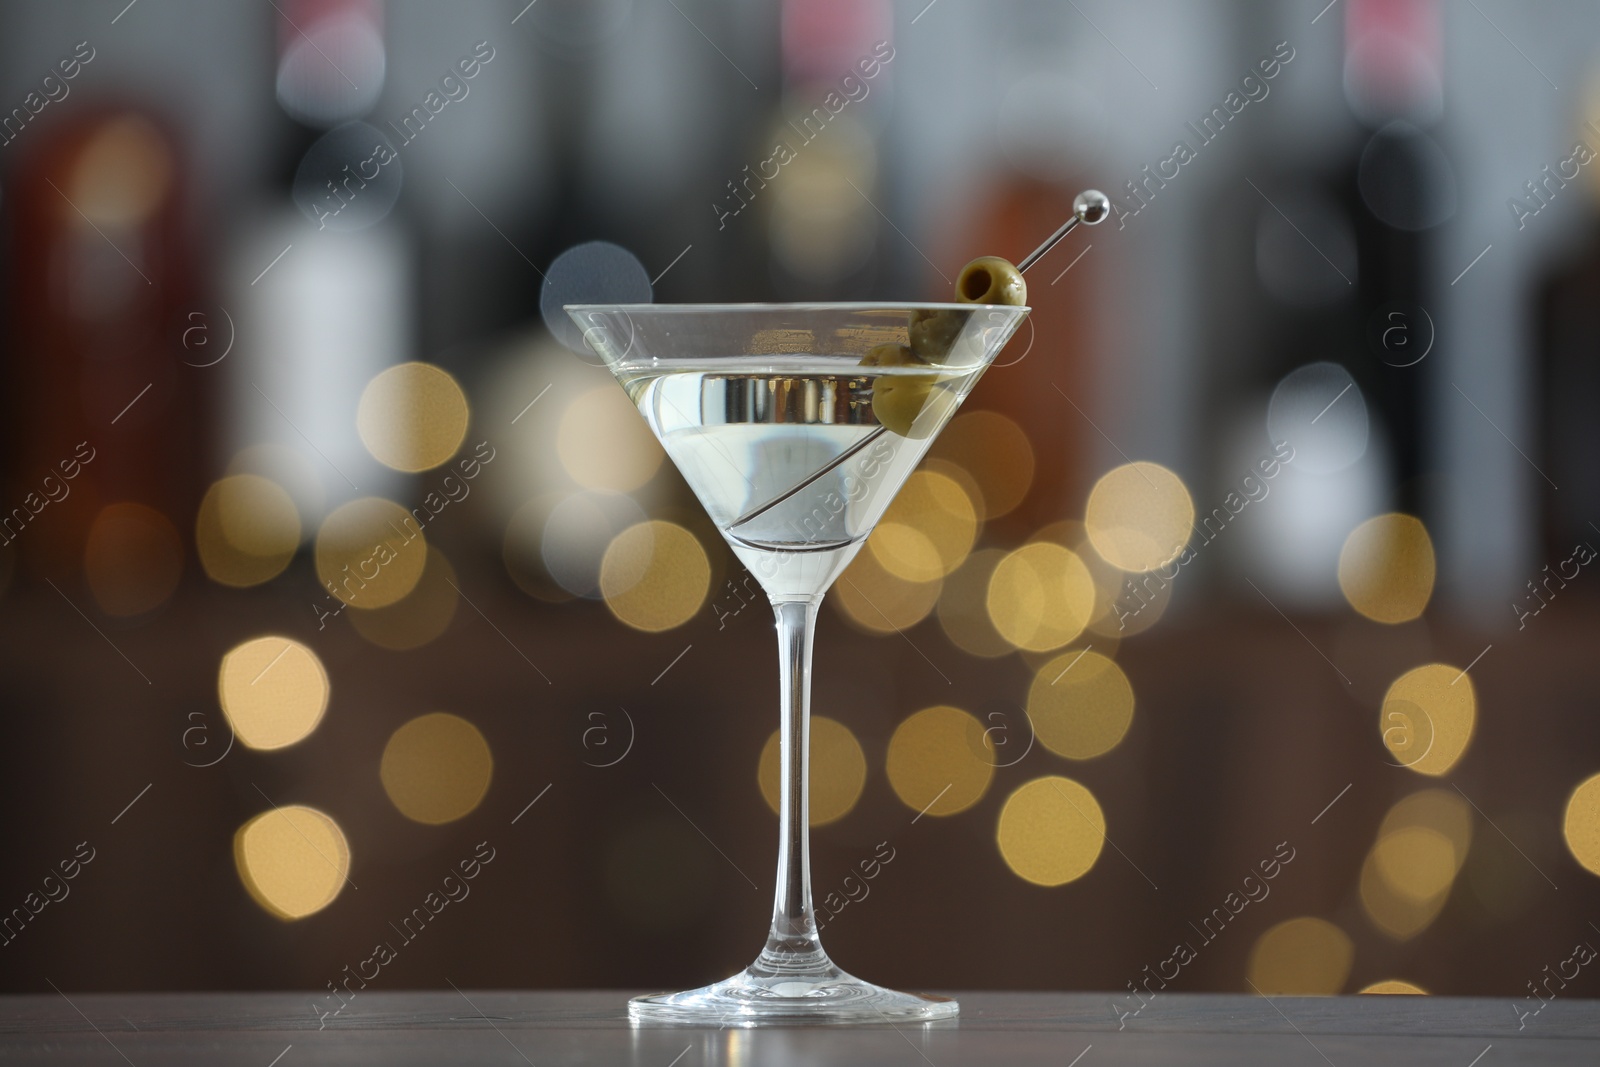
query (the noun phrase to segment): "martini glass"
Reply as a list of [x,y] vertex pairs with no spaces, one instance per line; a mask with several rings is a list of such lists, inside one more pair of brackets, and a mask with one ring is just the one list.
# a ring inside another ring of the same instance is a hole
[[[754,963],[728,979],[698,989],[633,998],[628,1009],[633,1020],[729,1025],[925,1021],[955,1017],[959,1005],[949,997],[891,991],[852,976],[833,964],[819,941],[812,903],[809,861],[809,704],[813,630],[823,595],[856,554],[932,441],[1029,313],[1029,307],[991,304],[819,303],[815,304],[572,304],[564,307],[638,408],[736,555],[762,585],[774,608],[780,660],[780,769],[779,844],[774,909],[766,942]],[[1016,268],[1025,271],[1080,222],[1096,224],[1110,211],[1107,197],[1091,189],[1076,199],[1073,216]]]
[[[812,637],[819,605],[836,576],[849,564],[929,445],[1028,313],[1027,307],[967,304],[568,305],[566,309],[630,396],[738,558],[760,582],[774,607],[780,655],[780,816],[778,870],[773,916],[765,946],[754,963],[732,978],[698,990],[635,998],[629,1005],[633,1019],[753,1025],[761,1022],[923,1020],[955,1016],[958,1005],[948,998],[889,991],[851,976],[833,964],[819,942],[811,899],[808,829],[808,728]],[[937,321],[951,341],[933,365],[863,365],[870,351],[884,344],[907,344],[913,318]]]

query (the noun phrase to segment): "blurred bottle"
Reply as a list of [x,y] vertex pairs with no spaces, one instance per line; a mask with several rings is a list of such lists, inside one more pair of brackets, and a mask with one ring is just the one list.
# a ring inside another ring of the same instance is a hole
[[[1275,380],[1310,361],[1328,360],[1342,367],[1359,391],[1354,407],[1365,404],[1368,441],[1378,454],[1386,494],[1397,487],[1401,509],[1416,511],[1426,429],[1422,400],[1433,365],[1419,360],[1429,345],[1430,324],[1425,313],[1433,229],[1454,212],[1454,174],[1429,130],[1442,114],[1440,16],[1437,0],[1353,0],[1345,6],[1344,97],[1359,128],[1330,165],[1299,165],[1280,170],[1263,189],[1271,204],[1257,197],[1256,262],[1258,278],[1274,301],[1278,330],[1270,370]],[[1302,430],[1316,450],[1321,443],[1309,422]],[[1318,423],[1349,415],[1344,410],[1331,409]]]
[[1588,91],[1581,97],[1582,121],[1560,163],[1549,169],[1556,177],[1536,187],[1545,200],[1531,194],[1521,199],[1525,209],[1536,213],[1555,196],[1571,197],[1574,202],[1568,209],[1583,211],[1585,235],[1579,245],[1549,269],[1540,283],[1536,313],[1536,343],[1539,356],[1538,402],[1544,415],[1535,421],[1540,429],[1538,465],[1560,489],[1541,479],[1537,484],[1543,495],[1544,553],[1549,560],[1567,560],[1578,541],[1600,548],[1600,465],[1594,461],[1600,450],[1600,360],[1596,358],[1596,338],[1600,336],[1600,62],[1594,62],[1587,78]]
[[228,407],[220,458],[230,473],[252,473],[278,482],[297,504],[304,540],[312,539],[324,514],[351,497],[391,494],[400,479],[371,458],[357,432],[356,412],[363,389],[378,372],[407,358],[414,322],[405,298],[413,279],[414,245],[399,200],[405,178],[404,143],[397,133],[363,121],[380,98],[388,64],[381,7],[373,0],[298,0],[283,5],[278,18],[276,97],[295,125],[284,137],[277,191],[252,219],[240,226],[225,256],[223,303],[236,330],[237,344],[222,369],[228,383]]
[[65,119],[19,140],[6,198],[12,278],[12,341],[5,354],[10,446],[0,541],[16,547],[35,569],[63,585],[85,571],[100,607],[116,615],[137,615],[167,599],[181,574],[186,529],[198,496],[203,384],[175,356],[185,298],[196,270],[188,237],[186,170],[175,136],[157,117],[135,108],[94,109],[84,101]]
[[[1440,16],[1437,0],[1352,0],[1344,6],[1343,82],[1354,127],[1331,158],[1283,163],[1265,142],[1257,165],[1245,171],[1257,187],[1240,192],[1255,217],[1253,257],[1264,302],[1240,309],[1259,327],[1255,338],[1262,354],[1253,384],[1271,391],[1264,436],[1255,421],[1225,457],[1213,495],[1220,502],[1271,446],[1285,441],[1295,450],[1290,476],[1269,488],[1282,499],[1242,526],[1235,545],[1237,565],[1297,608],[1330,609],[1342,603],[1336,567],[1346,536],[1358,523],[1387,508],[1419,514],[1428,466],[1428,393],[1435,363],[1423,359],[1432,346],[1433,318],[1427,307],[1434,229],[1455,210],[1454,176],[1441,148],[1429,132],[1442,114]],[[1202,504],[1200,528],[1209,532]]]
[[[979,447],[968,447],[962,425],[953,426],[933,447],[932,455],[964,463],[981,487],[1015,479],[1018,469],[1032,465],[1032,482],[1013,509],[997,515],[991,500],[987,529],[999,543],[1015,544],[1061,518],[1081,518],[1099,436],[1093,425],[1105,425],[1100,374],[1117,372],[1109,363],[1096,367],[1093,346],[1099,304],[1093,297],[1099,251],[1091,250],[1106,231],[1080,228],[1029,271],[1026,280],[1032,313],[966,402],[962,412],[993,411],[1023,430],[1013,434],[1003,421],[984,422]],[[999,255],[1017,263],[1071,216],[1074,196],[1086,186],[1109,181],[1093,177],[1107,129],[1097,89],[1073,76],[1075,33],[1062,25],[1077,15],[1044,6],[1018,9],[1003,31],[1007,88],[996,104],[993,121],[999,152],[984,153],[952,203],[942,206],[935,216],[952,224],[938,226],[936,259],[955,268],[979,255]],[[946,302],[955,298],[951,287],[934,278],[938,290],[917,295]]]
[[836,299],[869,291],[875,271],[880,175],[874,114],[885,91],[893,58],[891,6],[884,0],[785,0],[781,8],[782,94],[755,149],[755,159],[727,183],[720,206],[732,217],[753,206],[765,217],[774,284],[780,299]]
[[1442,115],[1442,13],[1436,0],[1354,0],[1346,8],[1345,89],[1352,111],[1370,130],[1352,159],[1343,166],[1340,181],[1355,222],[1359,327],[1363,343],[1348,367],[1366,395],[1391,448],[1399,509],[1417,514],[1422,501],[1420,480],[1429,464],[1425,452],[1431,433],[1424,397],[1429,392],[1437,363],[1422,359],[1433,340],[1427,285],[1432,275],[1433,231],[1455,212],[1456,193],[1453,169],[1431,130]]

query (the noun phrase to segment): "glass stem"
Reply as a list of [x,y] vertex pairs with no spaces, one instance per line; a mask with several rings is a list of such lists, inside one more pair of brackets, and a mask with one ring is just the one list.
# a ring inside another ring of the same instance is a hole
[[812,905],[809,858],[809,702],[813,634],[821,595],[810,599],[774,601],[780,663],[781,714],[780,723],[780,804],[779,850],[773,915],[769,936],[756,968],[780,974],[813,974],[832,969],[818,938]]

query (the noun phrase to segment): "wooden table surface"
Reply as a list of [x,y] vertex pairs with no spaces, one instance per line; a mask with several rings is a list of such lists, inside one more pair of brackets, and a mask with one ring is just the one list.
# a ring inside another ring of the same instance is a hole
[[1268,999],[1240,995],[1162,994],[1119,1029],[1110,994],[961,993],[962,1017],[951,1023],[746,1030],[629,1025],[623,992],[465,992],[363,993],[321,1029],[311,993],[57,994],[0,997],[0,1064],[40,1063],[300,1067],[307,1064],[556,1065],[622,1064],[661,1067],[812,1064],[997,1065],[1214,1065],[1500,1067],[1510,1064],[1600,1065],[1600,1001],[1558,999],[1520,1021],[1511,999],[1379,996]]

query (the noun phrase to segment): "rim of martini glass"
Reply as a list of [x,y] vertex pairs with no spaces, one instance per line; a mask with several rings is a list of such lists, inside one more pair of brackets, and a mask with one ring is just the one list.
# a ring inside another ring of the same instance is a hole
[[746,311],[763,309],[868,311],[873,310],[897,311],[926,310],[997,310],[1032,313],[1032,307],[1027,305],[902,301],[824,301],[820,302],[730,302],[708,303],[627,303],[623,304],[583,303],[562,305],[564,311],[618,311],[627,313],[653,311],[693,312]]

